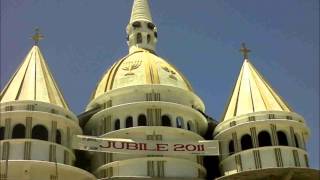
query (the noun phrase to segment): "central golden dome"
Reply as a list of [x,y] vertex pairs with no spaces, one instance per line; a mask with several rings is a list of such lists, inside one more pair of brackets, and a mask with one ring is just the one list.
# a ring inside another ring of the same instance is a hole
[[139,85],[156,84],[163,85],[172,86],[184,89],[189,91],[193,91],[191,85],[187,80],[175,67],[156,55],[146,50],[142,49],[139,49],[134,52],[130,54],[118,61],[114,64],[109,69],[102,77],[95,90],[92,95],[91,100],[92,100],[105,93],[112,90],[125,87]]

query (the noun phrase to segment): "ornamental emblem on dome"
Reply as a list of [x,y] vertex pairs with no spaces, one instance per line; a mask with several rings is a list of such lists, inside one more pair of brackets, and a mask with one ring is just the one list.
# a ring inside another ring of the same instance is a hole
[[140,66],[142,62],[141,60],[136,60],[138,61],[133,61],[125,62],[123,63],[124,67],[123,65],[122,70],[129,71],[124,75],[127,76],[134,75],[134,72],[131,72],[134,70],[140,67]]
[[176,76],[176,72],[172,69],[165,65],[160,66],[162,67],[162,69],[169,73],[170,73],[169,76],[169,78],[176,80],[177,80],[177,76],[176,78],[175,74]]

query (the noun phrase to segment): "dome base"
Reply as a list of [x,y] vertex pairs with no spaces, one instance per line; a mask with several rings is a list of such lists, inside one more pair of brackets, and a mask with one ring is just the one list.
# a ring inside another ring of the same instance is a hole
[[155,180],[205,180],[202,178],[180,178],[164,177],[157,177],[141,176],[138,176],[134,177],[115,177],[99,179],[97,180],[110,180],[108,179],[113,180],[152,180],[150,179]]
[[271,168],[248,171],[245,171],[237,173],[231,175],[227,175],[216,179],[217,180],[265,180],[270,179],[270,180],[274,179],[274,180],[278,179],[293,180],[304,180],[302,179],[314,180],[318,179],[320,176],[320,171],[315,169],[305,168],[289,167],[291,168]]
[[16,179],[17,180],[42,180],[63,179],[92,180],[97,180],[93,175],[86,171],[72,166],[51,162],[44,161],[26,160],[8,160],[10,161],[0,160],[1,174],[1,178],[4,177],[4,179],[12,180]]

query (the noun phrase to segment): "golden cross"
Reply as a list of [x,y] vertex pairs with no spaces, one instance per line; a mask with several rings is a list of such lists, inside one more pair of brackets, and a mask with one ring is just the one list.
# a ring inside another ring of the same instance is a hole
[[35,45],[38,45],[39,41],[43,39],[44,36],[40,33],[40,29],[39,28],[35,28],[35,33],[32,37],[33,41],[34,39]]
[[251,51],[250,49],[246,48],[245,43],[243,43],[242,42],[240,51],[243,55],[244,59],[248,59],[248,56]]

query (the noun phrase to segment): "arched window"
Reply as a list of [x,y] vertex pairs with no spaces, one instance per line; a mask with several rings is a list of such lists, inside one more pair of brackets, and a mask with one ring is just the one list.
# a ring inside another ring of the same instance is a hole
[[61,139],[62,139],[61,135],[61,131],[60,130],[56,130],[56,143],[61,144]]
[[138,126],[146,126],[147,124],[146,116],[143,114],[142,114],[138,116]]
[[136,39],[138,44],[141,44],[142,42],[142,37],[141,33],[138,33],[137,35],[137,39]]
[[132,25],[134,28],[138,28],[141,27],[141,23],[137,21],[135,22],[133,22]]
[[5,132],[5,127],[0,127],[0,140],[4,140]]
[[266,131],[261,131],[258,135],[259,146],[261,147],[266,146],[270,146],[272,145],[271,140],[270,134]]
[[282,131],[277,131],[278,144],[284,146],[288,146],[288,142],[286,134]]
[[147,25],[147,27],[151,30],[152,30],[156,27],[155,26],[154,24],[149,22]]
[[47,141],[48,139],[48,132],[47,128],[42,125],[37,125],[33,127],[32,130],[32,138],[35,139],[43,140]]
[[242,150],[246,150],[254,147],[253,146],[253,145],[251,136],[248,134],[246,134],[242,136],[241,139],[241,144]]
[[300,147],[299,144],[299,139],[297,138],[299,138],[297,134],[294,134],[294,137],[295,145],[298,149]]
[[15,125],[12,131],[12,138],[14,139],[25,138],[25,126],[22,124],[19,124]]
[[190,121],[188,121],[187,124],[187,129],[192,131],[193,129],[193,123]]
[[130,116],[126,118],[126,128],[133,127],[133,118]]
[[179,116],[176,118],[176,124],[177,128],[183,128],[183,118]]
[[116,119],[114,123],[114,128],[115,130],[119,130],[120,128],[120,120],[118,119]]
[[151,35],[149,33],[147,36],[147,43],[149,44],[151,41]]
[[234,154],[235,150],[234,149],[234,142],[235,141],[231,140],[230,139],[228,147],[229,149],[229,155],[230,155]]
[[167,115],[163,115],[161,121],[162,119],[162,126],[167,126],[171,127],[171,120],[170,119]]

